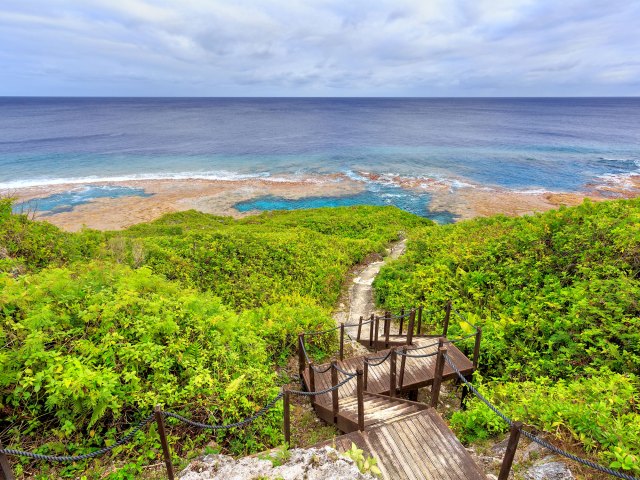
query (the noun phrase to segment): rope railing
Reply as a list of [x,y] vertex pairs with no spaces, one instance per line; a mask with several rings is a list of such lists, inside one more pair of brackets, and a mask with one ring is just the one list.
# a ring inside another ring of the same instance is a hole
[[288,390],[289,393],[300,396],[311,397],[326,394],[338,389],[353,379],[358,374],[352,374],[354,375],[349,375],[344,379],[335,385],[322,390],[311,391],[293,390]]
[[357,375],[357,372],[350,372],[343,369],[336,363],[335,365],[334,363],[334,368],[339,372],[345,375],[349,376],[353,376]]
[[[370,358],[365,357],[364,362],[366,364],[373,367],[378,366],[382,364],[390,357],[393,350],[389,350],[387,354],[383,356],[379,357],[368,357]],[[375,363],[371,363],[370,360],[380,360],[379,362]]]
[[119,446],[129,443],[133,438],[135,434],[151,422],[154,418],[154,414],[151,414],[136,424],[136,425],[129,433],[118,440],[111,446],[105,447],[90,453],[73,456],[59,456],[47,455],[7,448],[0,448],[0,454],[31,458],[35,460],[51,462],[67,462],[71,463],[98,457],[110,452]]
[[397,355],[399,355],[408,358],[426,358],[434,356],[438,354],[438,352],[437,351],[426,354],[422,354],[414,355],[409,352],[411,352],[415,351],[414,349],[403,352],[402,350],[398,349],[396,351]]
[[187,418],[173,412],[163,411],[162,414],[166,417],[174,418],[184,423],[197,428],[212,430],[222,430],[236,428],[240,428],[246,426],[265,414],[274,407],[277,402],[285,395],[281,392],[254,414],[241,421],[229,424],[212,425],[193,421]]
[[[543,439],[524,429],[520,429],[521,433],[532,441],[545,448],[557,454],[604,473],[626,480],[640,480],[640,478],[632,476],[622,472],[617,471],[594,462],[577,456],[555,446]],[[467,388],[491,410],[510,426],[516,424],[495,406],[474,387],[461,373],[455,364],[445,352],[444,357],[447,362]]]
[[[14,478],[8,462],[2,462],[2,456],[14,456],[25,457],[40,461],[51,462],[60,462],[71,463],[99,457],[111,452],[116,448],[130,442],[139,431],[155,420],[158,424],[158,431],[163,449],[168,477],[173,480],[174,475],[164,422],[164,418],[173,418],[184,424],[198,428],[212,430],[224,430],[244,427],[264,415],[274,407],[276,403],[284,397],[284,392],[280,391],[275,397],[254,414],[240,421],[229,424],[212,425],[194,421],[173,412],[163,410],[158,406],[153,413],[149,415],[136,424],[132,430],[114,443],[114,444],[89,453],[72,456],[47,455],[9,448],[0,448],[0,472],[3,478],[9,480]],[[352,379],[348,377],[347,381]]]

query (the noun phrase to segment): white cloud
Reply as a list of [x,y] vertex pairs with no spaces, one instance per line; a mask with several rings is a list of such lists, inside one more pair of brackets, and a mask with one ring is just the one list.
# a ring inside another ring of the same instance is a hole
[[0,10],[0,94],[193,95],[451,95],[638,94],[638,64],[633,63],[640,44],[635,28],[640,18],[638,2],[568,0],[564,2],[533,0],[424,1],[420,0],[371,1],[353,0],[284,1],[136,0],[5,0]]

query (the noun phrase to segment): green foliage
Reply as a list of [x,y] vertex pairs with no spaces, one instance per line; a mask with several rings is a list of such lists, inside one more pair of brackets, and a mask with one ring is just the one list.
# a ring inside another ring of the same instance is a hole
[[[350,267],[372,252],[382,252],[388,243],[414,227],[432,223],[392,207],[347,207],[341,208],[286,212],[271,212],[237,221],[190,211],[168,215],[154,222],[135,226],[124,232],[112,235],[129,241],[116,242],[120,249],[131,249],[129,242],[134,239],[141,243],[145,251],[143,263],[170,279],[175,279],[204,291],[210,291],[239,310],[277,303],[293,295],[306,296],[325,308],[332,308],[338,297],[344,277]],[[126,252],[116,255],[127,260],[132,254]]]
[[[589,376],[581,379],[552,381],[548,378],[538,378],[534,381],[518,382],[488,382],[480,387],[481,392],[495,405],[511,418],[531,424],[542,430],[579,441],[587,451],[599,450],[602,460],[613,467],[640,472],[640,463],[637,459],[640,454],[640,413],[637,406],[640,402],[639,378],[630,374],[623,375],[604,370],[588,372]],[[466,411],[455,412],[451,419],[451,425],[463,441],[471,441],[486,438],[490,435],[505,432],[509,427],[483,403],[475,398]],[[482,382],[476,377],[475,382],[477,386]]]
[[[269,214],[238,220],[185,211],[121,232],[64,232],[45,222],[34,222],[25,215],[11,215],[11,200],[0,200],[0,341],[4,347],[0,353],[0,428],[3,444],[47,454],[82,454],[112,443],[158,404],[196,420],[213,424],[232,423],[250,416],[275,396],[282,381],[274,372],[295,352],[297,336],[301,331],[324,330],[334,324],[329,314],[348,268],[369,254],[382,251],[388,242],[426,221],[392,208],[357,208]],[[282,443],[280,405],[244,429],[194,433],[171,418],[167,419],[174,455],[182,457],[214,440],[224,452],[236,454],[253,453]],[[137,478],[145,464],[160,461],[162,453],[153,423],[148,430],[137,433],[132,443],[116,448],[113,456],[121,467],[108,478]],[[24,459],[15,468],[20,476],[37,470],[39,478],[77,477],[81,471],[89,478],[104,478],[104,460],[59,465],[33,464]],[[335,336],[327,335],[310,345],[309,352],[319,359],[335,348]]]
[[[75,435],[92,437],[97,441],[110,436],[110,428],[118,425],[135,412],[149,412],[154,405],[161,403],[214,423],[229,423],[242,419],[256,411],[276,394],[275,375],[269,365],[265,342],[215,297],[185,289],[154,274],[145,268],[132,271],[128,267],[89,263],[80,269],[52,268],[27,278],[2,277],[3,328],[1,342],[15,347],[3,351],[0,361],[0,386],[2,404],[8,411],[10,420],[28,421],[30,430],[55,424],[59,439],[73,439]],[[256,443],[255,448],[261,448],[270,443],[257,429],[250,433]]]
[[37,222],[30,220],[27,214],[11,215],[11,199],[0,199],[0,272],[9,272],[16,275],[42,268],[51,264],[61,265],[67,262],[89,257],[95,255],[102,237],[101,233],[88,230],[75,234],[64,233],[56,227],[46,222]]
[[[472,321],[484,327],[480,366],[483,375],[491,379],[489,392],[498,400],[508,394],[513,408],[520,401],[527,409],[519,418],[542,429],[571,435],[608,458],[620,447],[621,462],[628,465],[640,449],[640,438],[625,432],[638,430],[638,376],[640,369],[640,199],[597,203],[586,202],[579,206],[521,218],[492,217],[436,228],[424,228],[411,234],[406,256],[384,268],[374,283],[378,301],[392,310],[402,305],[425,303],[427,308],[439,311],[448,299]],[[479,407],[456,415],[455,421],[463,436],[476,438],[505,429],[496,416]],[[553,398],[564,395],[557,408],[548,408]],[[465,325],[454,325],[451,330],[455,336]],[[584,426],[579,428],[567,420],[569,416]],[[526,394],[516,397],[515,392],[521,387]],[[603,418],[610,423],[607,429],[600,423]],[[588,431],[588,424],[603,432]],[[627,388],[622,392],[614,380]],[[631,401],[624,408],[617,403]],[[622,444],[612,438],[626,438]],[[607,396],[606,400],[598,399],[597,394]],[[535,402],[541,411],[535,412]]]
[[356,444],[352,442],[351,448],[343,453],[344,456],[353,460],[362,474],[371,474],[381,478],[382,473],[377,465],[377,459],[374,457],[365,457],[363,450],[358,448]]

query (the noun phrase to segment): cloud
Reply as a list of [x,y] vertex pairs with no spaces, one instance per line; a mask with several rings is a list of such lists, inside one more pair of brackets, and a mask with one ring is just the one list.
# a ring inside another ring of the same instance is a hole
[[638,95],[639,65],[634,60],[640,47],[636,24],[640,21],[640,3],[619,0],[569,0],[561,2],[546,0],[394,0],[366,1],[318,0],[314,1],[248,0],[241,2],[201,0],[4,0],[0,10],[0,94],[5,95],[376,95]]

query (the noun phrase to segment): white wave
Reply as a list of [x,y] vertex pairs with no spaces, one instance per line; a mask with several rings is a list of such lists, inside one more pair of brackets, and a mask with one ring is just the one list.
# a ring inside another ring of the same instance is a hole
[[322,183],[322,179],[311,177],[282,176],[273,178],[269,172],[261,172],[253,174],[247,174],[225,171],[215,171],[213,172],[186,172],[152,173],[106,176],[92,176],[61,178],[42,178],[22,179],[5,182],[0,182],[0,189],[9,190],[36,187],[63,185],[81,185],[101,183],[112,183],[138,181],[177,180],[201,180],[224,181],[237,181],[257,179],[270,182],[281,183],[296,181],[301,181],[311,183]]

